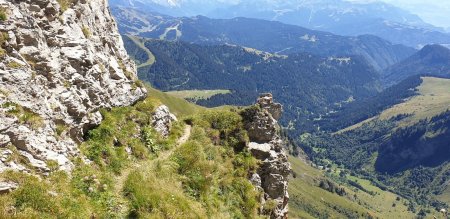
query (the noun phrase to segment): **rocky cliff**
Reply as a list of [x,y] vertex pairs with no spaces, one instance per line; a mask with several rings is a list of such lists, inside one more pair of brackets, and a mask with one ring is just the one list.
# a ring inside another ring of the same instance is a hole
[[[130,105],[143,98],[147,91],[136,82],[135,66],[126,53],[115,23],[109,11],[106,0],[0,0],[0,40],[1,45],[0,56],[0,172],[10,169],[29,171],[33,169],[46,173],[50,161],[55,161],[60,169],[69,170],[73,167],[70,158],[79,155],[77,144],[81,142],[87,130],[98,125],[102,118],[99,112],[101,108]],[[25,164],[15,161],[16,154],[25,159]]]
[[252,183],[264,193],[260,200],[263,206],[273,206],[271,212],[260,212],[264,214],[269,214],[271,218],[287,218],[289,197],[287,189],[288,187],[288,178],[291,168],[286,154],[284,150],[284,144],[279,135],[279,126],[277,120],[281,117],[282,109],[281,104],[273,102],[273,98],[271,94],[264,94],[257,100],[257,104],[243,112],[244,125],[248,132],[250,141],[249,148],[252,154],[262,162],[257,172],[251,176]]

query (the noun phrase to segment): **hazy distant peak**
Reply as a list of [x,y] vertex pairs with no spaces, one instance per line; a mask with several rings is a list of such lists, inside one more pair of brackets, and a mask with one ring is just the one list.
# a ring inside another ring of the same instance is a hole
[[448,51],[450,50],[445,47],[441,45],[437,44],[433,44],[431,45],[427,45],[423,47],[421,51],[424,52],[428,53],[428,52],[437,50],[444,51]]
[[445,63],[448,63],[450,59],[450,49],[447,48],[443,46],[436,44],[432,45],[428,45],[422,48],[418,53],[421,58],[427,58],[436,62],[437,61]]

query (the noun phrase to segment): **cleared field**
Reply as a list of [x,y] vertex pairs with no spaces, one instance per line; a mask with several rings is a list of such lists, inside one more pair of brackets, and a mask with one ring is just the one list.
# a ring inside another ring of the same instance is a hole
[[145,47],[144,42],[145,44],[145,39],[136,36],[128,35],[127,35],[134,43],[146,52],[149,58],[146,62],[139,65],[136,67],[140,68],[152,65],[155,61],[155,57],[149,49]]
[[192,99],[196,100],[207,99],[213,96],[220,94],[227,94],[232,92],[229,90],[185,90],[183,91],[174,91],[166,92],[166,93],[179,98],[188,99]]
[[402,121],[401,124],[405,126],[411,125],[421,120],[430,118],[438,115],[445,111],[450,109],[450,79],[445,79],[429,77],[423,77],[423,83],[418,87],[419,95],[413,97],[409,100],[403,103],[396,105],[391,108],[386,110],[381,113],[380,118],[384,120],[389,119],[398,115],[403,114],[412,114],[412,116]]
[[334,133],[335,134],[341,134],[347,131],[353,130],[358,128],[367,123],[372,121],[378,117],[373,117],[368,119],[353,125],[339,131]]
[[450,79],[446,79],[430,77],[423,77],[423,82],[418,88],[418,95],[414,96],[402,103],[396,105],[384,111],[379,115],[346,128],[336,133],[338,134],[347,131],[355,129],[375,119],[387,120],[402,114],[409,114],[410,116],[404,119],[399,123],[400,127],[410,126],[421,120],[429,119],[442,113],[450,109]]

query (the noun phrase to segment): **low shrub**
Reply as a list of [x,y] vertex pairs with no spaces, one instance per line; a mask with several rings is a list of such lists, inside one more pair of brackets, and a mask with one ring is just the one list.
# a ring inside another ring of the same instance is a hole
[[0,8],[0,21],[6,21],[8,19],[8,15],[7,14],[6,9],[2,8]]

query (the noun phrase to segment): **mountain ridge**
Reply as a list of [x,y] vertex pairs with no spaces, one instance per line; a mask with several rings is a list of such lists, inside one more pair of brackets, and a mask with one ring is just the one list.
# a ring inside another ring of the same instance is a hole
[[[207,1],[180,1],[177,6],[164,8],[160,4],[149,1],[136,7],[143,10],[160,12],[178,17],[202,15],[214,18],[226,18],[243,17],[256,18],[273,21],[280,21],[284,23],[302,26],[312,29],[330,32],[341,35],[354,36],[366,34],[372,34],[386,39],[397,44],[402,44],[419,49],[425,45],[438,43],[442,44],[446,44],[450,43],[450,35],[445,30],[426,23],[416,15],[404,10],[389,4],[377,1],[360,3],[340,0],[312,1],[298,0],[296,1],[236,1],[227,3],[222,1],[213,2]],[[131,6],[119,1],[112,5],[118,6]],[[206,7],[200,7],[206,5]]]
[[[344,37],[325,32],[310,30],[299,26],[289,25],[278,22],[247,18],[221,19],[211,19],[203,16],[176,18],[141,12],[127,8],[117,8],[113,7],[112,11],[118,21],[121,34],[137,35],[142,37],[171,40],[178,40],[201,44],[233,44],[253,48],[271,53],[288,54],[303,52],[309,52],[317,55],[328,56],[362,55],[379,71],[412,55],[416,50],[405,46],[396,45],[375,36],[366,35],[355,37]],[[145,18],[140,14],[146,14]]]
[[410,76],[417,75],[432,75],[445,77],[450,75],[450,49],[440,45],[427,45],[419,51],[410,57],[386,69],[383,73],[383,79],[385,86],[389,86],[394,84]]

